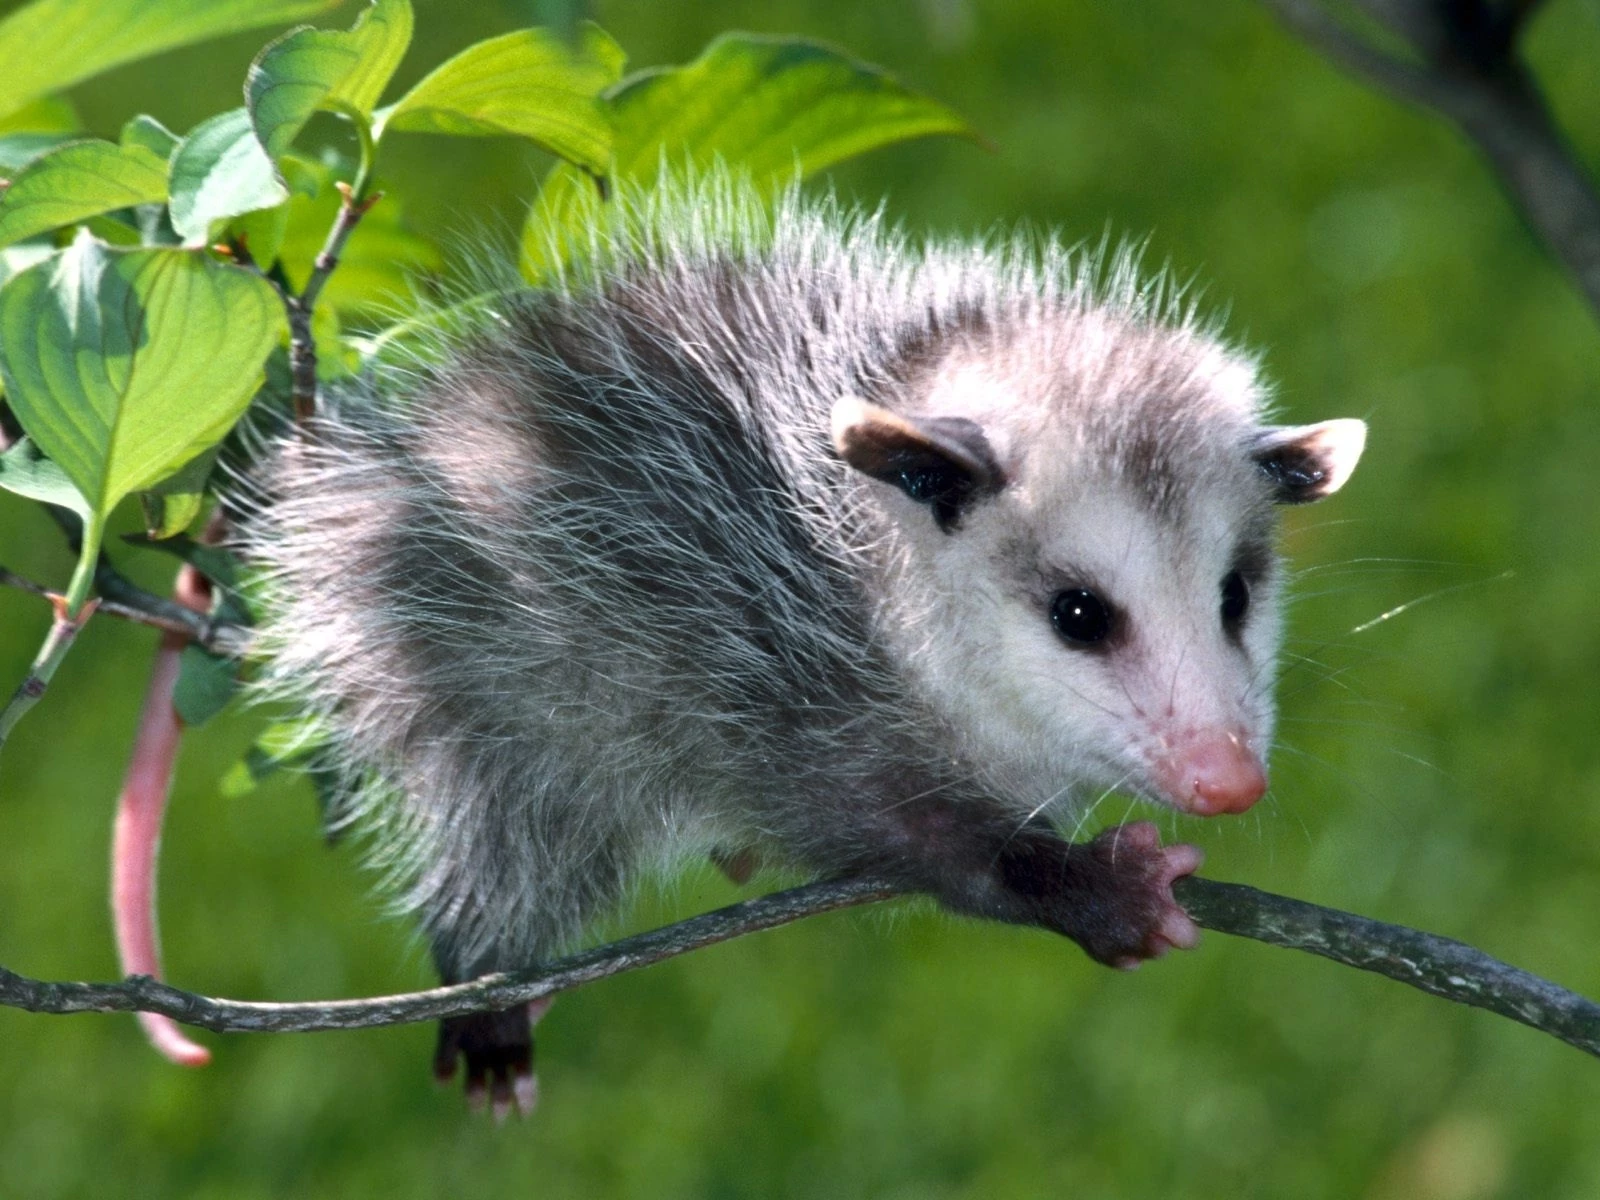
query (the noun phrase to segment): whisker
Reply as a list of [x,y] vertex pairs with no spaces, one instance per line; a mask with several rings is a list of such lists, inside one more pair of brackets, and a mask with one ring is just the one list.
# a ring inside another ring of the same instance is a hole
[[1441,588],[1433,592],[1396,606],[1361,624],[1350,630],[1348,634],[1353,635],[1365,632],[1424,603],[1461,591],[1505,581],[1513,577],[1515,572],[1509,569],[1486,580],[1473,581]]

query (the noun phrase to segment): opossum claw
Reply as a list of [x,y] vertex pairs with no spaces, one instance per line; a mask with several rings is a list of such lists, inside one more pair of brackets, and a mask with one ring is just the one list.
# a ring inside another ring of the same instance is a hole
[[1172,948],[1191,949],[1199,943],[1199,929],[1173,897],[1172,882],[1199,869],[1205,857],[1200,849],[1186,844],[1162,848],[1155,826],[1146,821],[1107,829],[1081,849],[1081,865],[1093,886],[1092,912],[1071,914],[1062,931],[1080,942],[1091,957],[1119,969],[1133,970],[1144,960],[1162,957]]
[[535,1052],[532,1028],[548,1009],[554,998],[546,997],[510,1010],[449,1018],[442,1021],[433,1067],[436,1079],[443,1084],[454,1079],[460,1060],[466,1064],[465,1093],[469,1109],[475,1112],[490,1108],[498,1124],[514,1110],[524,1117],[530,1116],[537,1106],[539,1092],[535,1070]]

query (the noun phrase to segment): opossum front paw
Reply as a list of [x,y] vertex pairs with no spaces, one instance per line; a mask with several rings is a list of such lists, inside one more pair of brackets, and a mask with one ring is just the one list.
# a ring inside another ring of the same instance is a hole
[[433,1066],[436,1079],[445,1084],[455,1077],[459,1060],[465,1063],[465,1092],[469,1107],[478,1112],[491,1105],[496,1121],[503,1121],[514,1108],[523,1117],[530,1116],[538,1105],[538,1090],[532,1029],[552,1001],[548,998],[505,1011],[474,1014],[442,1020]]
[[1173,897],[1172,882],[1199,869],[1203,862],[1203,851],[1189,845],[1160,846],[1158,829],[1147,821],[1107,829],[1081,849],[1087,852],[1086,873],[1091,896],[1068,933],[1096,960],[1124,970],[1136,969],[1145,959],[1159,958],[1173,948],[1188,949],[1198,945],[1199,929]]

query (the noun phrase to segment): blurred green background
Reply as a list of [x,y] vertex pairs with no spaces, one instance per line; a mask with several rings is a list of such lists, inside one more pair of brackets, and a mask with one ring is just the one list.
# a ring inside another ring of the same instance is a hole
[[[1207,846],[1209,873],[1457,936],[1591,995],[1600,995],[1600,482],[1600,329],[1454,131],[1343,78],[1246,0],[1091,3],[1086,0],[716,0],[690,5],[610,0],[597,13],[639,66],[684,61],[726,28],[819,35],[891,69],[966,113],[995,146],[925,140],[835,171],[834,185],[924,231],[984,231],[1025,221],[1079,237],[1149,234],[1149,261],[1196,277],[1234,335],[1264,349],[1289,420],[1362,415],[1373,425],[1368,457],[1345,495],[1290,519],[1286,545],[1300,571],[1272,796],[1253,817],[1212,825],[1161,815],[1164,829]],[[214,1039],[215,1065],[187,1073],[156,1058],[127,1017],[47,1017],[0,1010],[0,1198],[530,1195],[541,1197],[1370,1197],[1376,1200],[1600,1197],[1600,1063],[1525,1028],[1301,955],[1211,934],[1202,950],[1120,976],[1049,936],[904,909],[817,919],[594,986],[559,1002],[540,1028],[544,1104],[535,1120],[498,1129],[428,1082],[432,1028]],[[324,849],[309,787],[286,780],[230,801],[215,786],[259,722],[234,712],[190,739],[179,771],[161,881],[169,977],[212,995],[286,999],[378,993],[428,984],[427,960],[406,928],[384,917],[348,848]],[[110,816],[154,640],[150,630],[95,621],[0,766],[0,964],[43,979],[114,976],[105,897]],[[429,236],[513,229],[546,163],[512,141],[408,137],[386,147],[383,168]],[[108,135],[141,110],[180,130],[230,105],[265,30],[119,69],[73,91],[90,129]],[[1528,48],[1588,164],[1600,166],[1600,9],[1556,0],[1533,26]],[[417,2],[418,31],[396,89],[471,41],[528,22],[532,4]],[[0,495],[0,563],[61,585],[71,566],[50,525],[24,502]],[[37,599],[0,593],[0,681],[18,680],[48,621]],[[729,901],[735,889],[704,874],[629,917],[635,926]],[[129,572],[164,588],[169,568],[125,552]],[[348,3],[321,24],[348,25]]]

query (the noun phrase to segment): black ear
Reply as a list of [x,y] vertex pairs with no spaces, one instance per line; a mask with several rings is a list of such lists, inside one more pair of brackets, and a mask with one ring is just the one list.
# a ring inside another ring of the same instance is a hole
[[1250,446],[1251,457],[1274,484],[1277,502],[1297,504],[1318,500],[1339,490],[1351,475],[1363,451],[1366,435],[1365,423],[1356,419],[1338,419],[1312,425],[1273,427],[1262,430]]
[[980,425],[958,417],[909,418],[848,395],[836,402],[832,411],[832,436],[838,455],[857,470],[898,487],[914,500],[930,505],[939,528],[950,533],[971,503],[999,490],[1004,484],[1003,475]]

